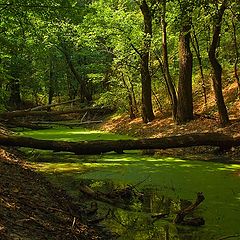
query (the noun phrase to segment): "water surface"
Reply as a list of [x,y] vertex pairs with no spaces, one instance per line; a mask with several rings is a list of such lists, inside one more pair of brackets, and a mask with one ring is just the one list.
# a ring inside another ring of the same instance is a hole
[[[192,161],[171,157],[143,156],[140,151],[129,151],[123,154],[110,153],[106,154],[89,156],[76,156],[70,153],[54,153],[50,151],[33,150],[31,154],[35,166],[46,175],[56,184],[66,189],[77,200],[81,201],[84,197],[79,190],[79,184],[86,184],[95,190],[107,192],[127,187],[128,185],[135,186],[137,192],[144,195],[140,202],[137,197],[130,203],[131,207],[130,211],[100,203],[101,209],[98,214],[102,216],[111,208],[111,216],[102,222],[120,235],[120,239],[167,239],[236,239],[240,239],[240,178],[238,174],[240,170],[240,165],[234,164],[227,164],[203,161]],[[72,129],[66,128],[57,128],[49,130],[27,131],[20,134],[40,139],[64,140],[68,141],[126,139],[130,137],[77,128]],[[172,221],[176,212],[184,202],[194,201],[197,192],[204,192],[205,200],[199,207],[195,215],[205,218],[205,225],[201,227],[190,227],[176,226]],[[170,212],[170,217],[153,222],[151,215],[159,212]]]

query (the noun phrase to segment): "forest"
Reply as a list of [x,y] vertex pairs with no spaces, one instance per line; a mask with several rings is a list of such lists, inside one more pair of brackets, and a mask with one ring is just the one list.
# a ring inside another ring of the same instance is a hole
[[229,121],[229,116],[222,92],[225,85],[236,82],[238,90],[240,85],[238,69],[239,57],[239,1],[233,1],[169,1],[158,0],[146,1],[107,1],[29,1],[24,4],[20,1],[4,2],[0,4],[1,18],[1,107],[2,111],[28,108],[40,105],[66,101],[79,98],[80,107],[92,105],[113,107],[117,111],[128,112],[131,118],[141,115],[144,122],[151,122],[154,118],[154,111],[171,111],[174,121],[179,124],[192,120],[194,116],[193,99],[193,91],[203,98],[203,111],[210,114],[208,92],[213,90],[216,101],[216,106],[221,124],[225,126]]
[[0,0],[0,197],[0,239],[127,239],[161,239],[165,240],[204,239],[240,239],[240,232],[237,226],[240,214],[237,209],[239,205],[240,147],[240,74],[239,68],[240,54],[240,0],[60,0]]

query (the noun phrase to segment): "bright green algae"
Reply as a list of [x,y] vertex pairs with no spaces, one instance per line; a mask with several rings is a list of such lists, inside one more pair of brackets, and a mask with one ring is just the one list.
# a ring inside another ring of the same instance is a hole
[[[128,211],[116,208],[115,213],[117,220],[106,220],[105,223],[114,231],[120,234],[122,239],[167,239],[167,235],[172,239],[220,239],[221,237],[236,236],[232,239],[240,239],[240,236],[236,237],[240,232],[239,224],[240,222],[240,177],[234,173],[240,172],[240,165],[234,164],[226,164],[201,161],[192,161],[166,157],[143,156],[139,151],[130,151],[121,155],[114,153],[100,155],[86,156],[76,156],[70,153],[53,153],[50,151],[39,151],[35,150],[32,155],[35,162],[33,163],[40,171],[45,172],[52,181],[64,188],[71,194],[79,199],[79,183],[84,181],[91,185],[94,189],[101,190],[109,190],[107,186],[123,187],[129,184],[138,184],[137,188],[150,196],[149,203],[140,204],[135,202],[136,211]],[[197,192],[203,192],[206,199],[196,212],[206,220],[205,226],[201,227],[177,227],[168,220],[160,220],[151,225],[151,213],[155,213],[161,211],[165,211],[164,207],[160,207],[163,202],[171,202],[171,209],[178,210],[180,199],[194,200]],[[26,131],[21,134],[40,139],[64,140],[68,141],[126,139],[129,137],[78,128],[71,129],[67,128],[57,128],[57,129],[34,131]],[[102,204],[106,210],[110,207]]]

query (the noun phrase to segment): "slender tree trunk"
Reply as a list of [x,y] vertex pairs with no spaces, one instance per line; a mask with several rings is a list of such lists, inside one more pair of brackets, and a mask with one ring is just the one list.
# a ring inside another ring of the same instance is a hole
[[180,32],[179,43],[179,73],[178,94],[178,98],[177,119],[177,123],[182,124],[187,122],[193,119],[193,108],[192,87],[192,67],[193,63],[192,53],[190,47],[190,41],[191,35],[190,37],[191,23],[191,14],[190,10],[187,10],[183,7],[187,7],[184,5],[189,3],[185,2],[181,8],[182,12],[182,17],[181,15],[182,20]]
[[239,55],[239,51],[237,41],[236,26],[233,18],[232,20],[233,34],[233,38],[234,44],[236,55],[234,67],[234,72],[236,80],[238,87],[238,93],[240,90],[240,81],[238,73],[238,69]]
[[169,67],[168,57],[167,38],[167,29],[166,31],[167,24],[165,18],[166,20],[166,0],[163,0],[162,2],[163,10],[161,19],[162,29],[162,41],[163,59],[163,69],[166,81],[167,87],[170,97],[171,101],[172,113],[173,120],[176,121],[177,115],[177,96],[175,88],[170,74]]
[[[52,53],[50,53],[49,60],[49,81],[48,98],[48,105],[51,105],[52,103],[53,98],[54,94],[55,77],[54,68],[54,62]],[[50,108],[49,106],[48,111],[51,111],[51,107]]]
[[72,81],[72,73],[71,75],[70,71],[67,72],[67,78],[66,76],[67,80],[68,96],[69,100],[72,100],[76,98],[77,96],[77,90]]
[[82,98],[82,102],[84,102],[86,99],[88,103],[89,102],[92,101],[92,97],[87,88],[87,81],[86,77],[83,76],[83,77],[79,74],[72,61],[71,57],[68,52],[65,43],[62,43],[62,47],[61,51],[62,51],[66,59],[67,64],[70,70],[75,78],[79,84],[80,97]]
[[204,99],[205,109],[207,109],[207,93],[206,88],[205,79],[203,71],[202,60],[200,49],[198,41],[194,27],[192,27],[193,31],[192,30],[193,34],[193,38],[191,38],[192,42],[192,44],[194,51],[195,51],[199,66],[200,73],[201,77],[202,84],[202,88]]
[[130,88],[129,88],[127,83],[124,77],[124,75],[122,72],[122,79],[124,86],[125,87],[127,91],[127,95],[129,106],[129,115],[130,119],[134,119],[136,116],[134,112],[133,100],[132,95]]
[[143,50],[141,56],[141,71],[142,93],[142,116],[143,120],[145,123],[150,122],[154,119],[154,115],[152,107],[152,99],[151,82],[151,78],[149,70],[150,46],[151,48],[152,27],[152,18],[149,7],[148,6],[145,0],[144,0],[140,6],[140,8],[144,18],[144,31],[145,35],[144,44]]
[[211,44],[208,53],[213,72],[213,76],[212,77],[215,96],[219,114],[220,122],[223,126],[227,125],[229,123],[229,119],[227,109],[225,104],[223,95],[222,90],[222,67],[218,61],[216,56],[216,52],[220,38],[222,20],[224,12],[225,12],[227,5],[227,0],[224,0],[216,16],[216,22],[214,28],[213,36]]
[[156,102],[157,105],[160,112],[163,114],[163,108],[161,103],[160,100],[159,100],[157,95],[154,91],[153,89],[152,92],[152,93]]
[[9,85],[10,91],[9,104],[10,107],[14,109],[20,109],[22,104],[21,96],[20,91],[20,83],[18,78],[14,76],[14,75],[18,76],[16,75],[18,74],[14,74],[13,77],[10,81]]
[[128,75],[128,80],[129,82],[132,95],[133,103],[135,112],[136,112],[137,115],[139,112],[137,104],[136,96],[135,95],[134,86],[129,76]]

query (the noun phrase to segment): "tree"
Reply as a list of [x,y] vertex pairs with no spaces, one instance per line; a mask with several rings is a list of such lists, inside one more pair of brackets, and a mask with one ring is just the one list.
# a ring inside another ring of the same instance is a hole
[[[19,0],[15,0],[11,4],[6,1],[0,5],[1,18],[0,37],[1,50],[0,55],[1,84],[0,97],[5,105],[9,107],[9,103],[17,108],[27,103],[38,104],[63,101],[77,97],[81,97],[84,104],[88,102],[103,105],[110,105],[121,111],[129,111],[131,117],[139,115],[137,109],[142,109],[141,113],[144,122],[151,122],[154,118],[153,107],[164,106],[163,112],[171,110],[173,118],[177,123],[184,123],[193,119],[193,108],[192,89],[197,86],[200,72],[203,80],[203,72],[207,74],[210,59],[214,75],[219,76],[219,65],[215,62],[222,62],[225,66],[226,70],[234,67],[236,80],[238,76],[239,48],[239,28],[236,23],[239,19],[238,0],[228,3],[228,17],[221,16],[219,3],[193,0],[189,1],[183,0],[176,1],[156,0],[123,0],[69,1],[29,0],[26,4]],[[219,80],[215,80],[214,85],[219,107],[223,106],[219,91]],[[225,34],[221,36],[221,46],[216,33],[221,23]],[[210,21],[214,6],[218,8],[214,22]],[[210,42],[210,30],[215,24],[213,37],[214,41]],[[203,90],[206,99],[208,89],[204,85]],[[192,56],[190,45],[191,38],[194,51]],[[233,73],[226,72],[229,80]],[[179,86],[176,94],[175,82]]]
[[[236,22],[240,20],[237,19],[237,14],[236,14],[232,11],[231,10],[232,14],[232,23],[233,35],[233,39],[235,51],[236,54],[234,66],[234,72],[236,80],[238,87],[238,93],[240,90],[240,80],[238,72],[239,55],[239,50],[237,38],[237,31]],[[233,7],[237,7],[240,8],[239,3],[237,3],[239,4]]]
[[222,67],[217,58],[217,54],[216,52],[219,45],[221,29],[222,22],[223,16],[228,4],[227,5],[227,0],[224,0],[221,5],[219,9],[217,11],[215,17],[215,21],[213,27],[213,35],[211,44],[209,50],[209,59],[212,67],[213,73],[212,78],[215,96],[217,106],[220,120],[220,123],[224,126],[229,123],[229,119],[227,109],[225,104],[223,95],[222,90]]
[[177,118],[177,123],[180,124],[184,123],[193,119],[193,109],[192,86],[192,74],[193,60],[192,53],[190,47],[190,42],[191,34],[190,36],[191,24],[192,4],[185,0],[180,2],[180,12],[181,10],[180,20],[181,28],[180,26],[179,45],[179,71],[178,94]]
[[166,13],[166,0],[162,0],[162,12],[161,16],[162,34],[162,45],[163,67],[163,73],[165,77],[168,91],[171,99],[172,110],[172,114],[174,121],[177,121],[177,96],[175,88],[170,72],[169,67],[168,56],[167,37],[167,32]]
[[151,78],[149,70],[149,57],[151,45],[152,31],[152,18],[151,13],[146,1],[144,0],[143,0],[140,6],[140,8],[144,18],[144,34],[145,32],[144,41],[144,45],[141,54],[140,53],[141,59],[141,71],[142,93],[142,116],[143,120],[145,123],[150,122],[154,119],[154,115],[152,107],[152,93],[151,82]]

